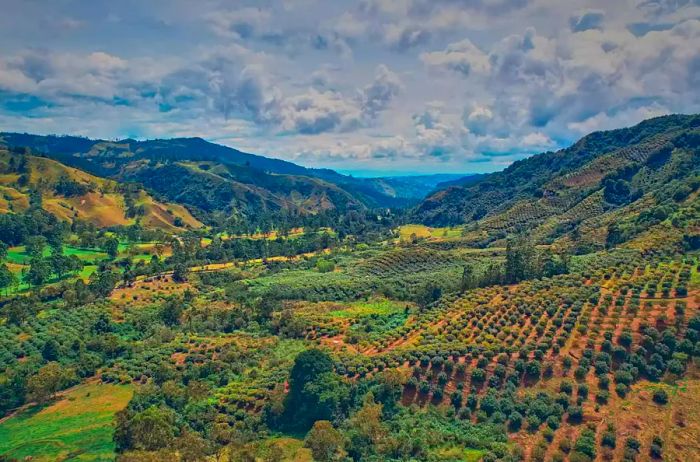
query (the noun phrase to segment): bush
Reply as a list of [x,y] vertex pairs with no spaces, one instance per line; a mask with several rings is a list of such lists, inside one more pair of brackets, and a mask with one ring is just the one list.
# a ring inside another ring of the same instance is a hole
[[658,389],[654,391],[653,396],[653,401],[657,403],[658,404],[664,405],[668,403],[668,393],[663,389]]
[[657,435],[652,440],[650,447],[650,456],[655,459],[663,459],[663,441],[661,437]]
[[575,405],[574,406],[570,406],[568,410],[568,421],[572,423],[579,423],[582,421],[583,417],[583,409],[581,406]]
[[622,383],[618,383],[615,388],[616,393],[621,397],[625,397],[629,388],[626,385]]
[[596,395],[596,401],[600,404],[607,404],[609,399],[609,392],[604,390],[600,390]]
[[585,400],[588,396],[589,390],[589,387],[585,384],[580,384],[577,388],[577,395]]
[[604,432],[602,436],[601,443],[602,446],[605,446],[611,448],[615,448],[616,446],[616,436],[614,432],[609,430],[605,432]]
[[563,380],[561,383],[559,388],[561,392],[565,393],[570,396],[573,390],[573,385],[570,380]]

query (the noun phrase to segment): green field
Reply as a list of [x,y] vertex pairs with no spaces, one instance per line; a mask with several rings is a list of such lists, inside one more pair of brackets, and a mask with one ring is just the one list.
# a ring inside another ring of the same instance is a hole
[[[107,253],[98,249],[77,247],[67,244],[63,244],[63,255],[68,256],[76,255],[86,265],[76,276],[86,281],[97,269],[97,264],[101,261],[109,259]],[[16,291],[21,292],[29,289],[29,284],[25,282],[23,278],[23,271],[29,270],[30,257],[27,252],[25,246],[16,246],[8,249],[6,260],[10,269],[20,281]],[[119,253],[117,258],[123,258],[130,257],[133,263],[137,263],[141,261],[148,263],[152,259],[152,254],[148,252],[154,247],[155,243],[139,243],[131,244],[121,242],[118,247]],[[51,249],[47,245],[43,250],[43,256],[47,257],[51,255]],[[50,281],[50,283],[57,282],[55,278]]]
[[114,414],[125,407],[132,395],[132,387],[100,384],[84,384],[73,389],[58,401],[43,408],[33,407],[3,422],[0,426],[0,454],[20,460],[29,457],[35,461],[75,460],[80,461],[107,461],[114,460],[113,425]]
[[445,227],[433,228],[418,224],[408,224],[400,227],[399,230],[399,235],[402,240],[410,239],[413,234],[418,238],[429,238],[433,239],[448,238],[456,238],[461,236],[463,231],[463,227]]

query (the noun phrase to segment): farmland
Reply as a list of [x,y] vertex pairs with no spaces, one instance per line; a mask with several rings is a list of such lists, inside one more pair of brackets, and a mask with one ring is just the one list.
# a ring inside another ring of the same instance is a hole
[[[99,227],[88,222],[61,220],[33,202],[29,209],[0,215],[1,266],[0,346],[0,455],[10,460],[46,460],[301,461],[626,462],[659,460],[680,461],[699,459],[700,414],[694,405],[700,398],[700,256],[698,187],[694,124],[600,153],[585,149],[560,172],[538,158],[530,159],[545,180],[535,188],[520,188],[522,165],[437,194],[413,210],[376,209],[328,210],[308,215],[284,212],[245,222],[241,215],[210,213],[207,227],[184,226],[171,234],[158,227],[136,225]],[[221,185],[232,170],[245,175],[268,175],[202,161],[184,165]],[[475,198],[461,208],[443,204],[460,188]],[[624,168],[607,179],[601,169]],[[83,188],[60,182],[59,191]],[[457,224],[457,211],[470,215]],[[176,162],[156,168],[180,168]]]
[[115,413],[126,406],[132,395],[130,387],[99,384],[93,383],[79,386],[69,390],[61,396],[59,400],[49,406],[37,408],[29,408],[0,423],[0,453],[19,459],[27,457],[40,461],[70,460],[91,461],[107,461],[113,458],[112,424]]

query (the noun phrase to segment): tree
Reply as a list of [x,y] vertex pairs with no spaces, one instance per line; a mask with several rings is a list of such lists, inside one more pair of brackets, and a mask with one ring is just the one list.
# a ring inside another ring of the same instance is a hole
[[372,393],[368,393],[365,397],[364,405],[353,415],[347,420],[348,433],[350,441],[348,451],[354,460],[365,460],[367,456],[373,452],[381,452],[383,444],[386,440],[388,436],[388,430],[382,421],[382,405],[374,402],[374,398]]
[[53,338],[46,341],[42,349],[42,357],[47,361],[54,361],[58,360],[60,355],[59,351],[60,349],[59,344]]
[[25,250],[29,256],[33,259],[41,258],[43,255],[43,249],[45,248],[47,241],[45,237],[41,236],[32,236],[26,240]]
[[40,286],[49,280],[52,272],[51,266],[46,259],[39,257],[34,257],[30,263],[30,268],[26,275],[26,278],[31,285]]
[[121,427],[117,433],[122,438],[126,440],[126,448],[153,451],[170,446],[173,441],[175,433],[175,417],[173,411],[155,406],[151,406],[145,410],[134,415],[129,419],[118,419],[118,425]]
[[609,225],[607,229],[606,246],[607,248],[611,248],[616,246],[624,241],[624,236],[620,228],[618,223],[614,222]]
[[54,273],[61,279],[65,274],[81,270],[83,267],[83,262],[76,255],[66,256],[59,254],[54,254],[48,259]]
[[177,298],[173,297],[166,302],[161,310],[160,316],[164,323],[169,326],[174,326],[180,324],[180,318],[182,314],[183,310],[183,301]]
[[117,258],[118,254],[119,241],[114,237],[110,237],[105,240],[103,244],[103,249],[108,255],[112,259]]
[[56,362],[49,362],[38,371],[35,375],[31,376],[27,382],[27,400],[43,403],[54,398],[55,394],[59,391],[74,383],[77,379],[73,370],[65,368]]
[[183,282],[187,281],[188,267],[184,261],[179,261],[175,264],[172,278],[176,282]]
[[468,290],[476,288],[478,284],[474,272],[473,266],[468,264],[464,266],[461,279],[460,288],[461,292],[464,292]]
[[334,365],[328,353],[317,349],[311,349],[302,352],[297,356],[289,378],[289,392],[285,399],[284,405],[283,424],[291,428],[302,429],[309,428],[316,420],[329,420],[337,416],[342,404],[348,399],[349,391],[349,386],[341,377],[334,372]]
[[210,452],[210,443],[197,433],[191,431],[187,431],[177,439],[176,438],[174,446],[178,451],[182,462],[198,462],[206,459],[206,455]]
[[534,276],[534,264],[536,256],[534,246],[523,238],[519,236],[508,240],[506,248],[506,261],[505,272],[506,282],[513,283],[521,281],[530,278]]
[[420,306],[425,309],[432,303],[438,300],[442,295],[442,289],[437,285],[431,282],[429,282],[420,287],[417,296],[417,301]]
[[17,279],[15,275],[9,269],[6,264],[2,263],[0,266],[0,290],[4,289],[7,296],[7,289],[13,286],[17,283]]
[[342,459],[343,455],[343,437],[341,433],[333,427],[330,421],[322,420],[315,422],[312,428],[307,435],[305,442],[305,446],[311,450],[314,460],[321,462],[329,462]]
[[102,297],[107,297],[114,288],[119,278],[117,274],[109,270],[102,271],[93,273],[90,277],[89,289],[96,295]]

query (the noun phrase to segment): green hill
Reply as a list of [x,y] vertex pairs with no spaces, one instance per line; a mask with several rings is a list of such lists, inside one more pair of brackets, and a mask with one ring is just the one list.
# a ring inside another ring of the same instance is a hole
[[28,209],[32,195],[39,196],[41,201],[41,207],[63,221],[71,222],[77,219],[92,223],[99,227],[107,227],[140,223],[146,228],[170,231],[181,231],[188,228],[198,228],[203,225],[182,205],[157,200],[142,188],[132,184],[123,184],[116,181],[99,177],[51,159],[13,152],[0,148],[0,187],[2,191],[2,197],[0,201],[0,212],[5,213],[13,212],[17,213]]
[[[115,141],[94,140],[70,136],[44,136],[15,133],[0,133],[0,145],[11,147],[26,147],[71,166],[76,167],[97,175],[124,181],[141,180],[163,174],[169,175],[165,184],[153,179],[149,187],[171,199],[179,196],[187,199],[186,204],[197,208],[202,212],[221,211],[227,213],[235,211],[245,214],[247,210],[267,210],[286,209],[301,213],[315,212],[329,208],[344,209],[349,206],[386,207],[407,205],[409,199],[417,199],[415,188],[408,194],[401,188],[388,186],[392,180],[353,178],[328,169],[310,169],[290,162],[242,152],[235,149],[208,142],[200,138],[184,138],[138,141],[130,139]],[[183,164],[205,163],[210,170],[216,170],[220,177],[216,180],[200,171],[184,168]],[[305,203],[298,207],[298,201]]]
[[[503,171],[485,176],[470,184],[452,187],[433,194],[424,200],[413,212],[415,220],[431,226],[441,226],[465,223],[479,236],[485,231],[494,239],[511,234],[526,231],[544,243],[564,239],[597,246],[618,239],[628,239],[678,214],[683,208],[697,205],[696,191],[700,180],[700,115],[673,115],[648,120],[630,128],[590,134],[568,148],[555,152],[547,152],[516,162]],[[608,226],[620,228],[621,237],[608,236]]]

